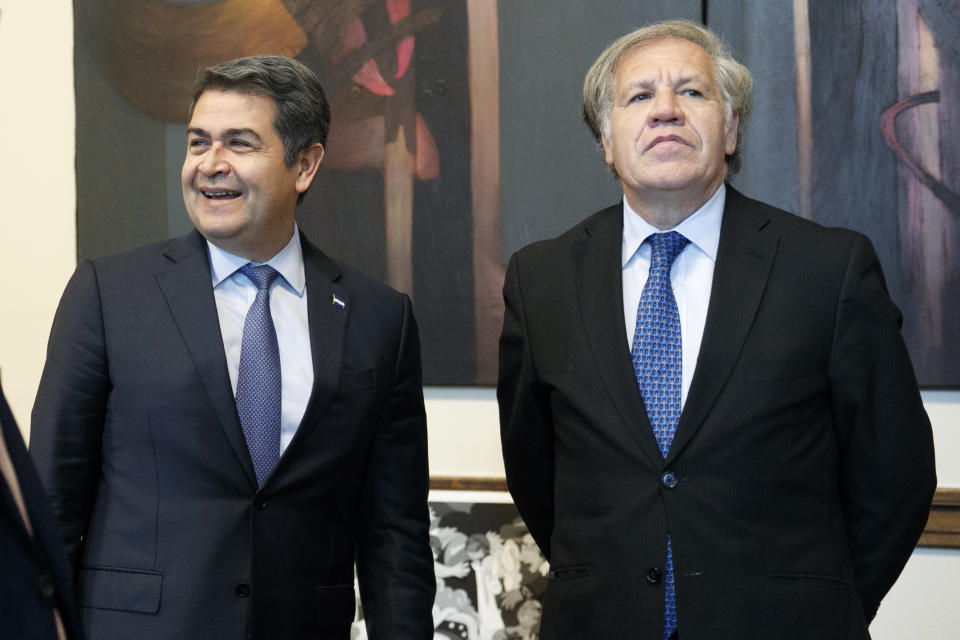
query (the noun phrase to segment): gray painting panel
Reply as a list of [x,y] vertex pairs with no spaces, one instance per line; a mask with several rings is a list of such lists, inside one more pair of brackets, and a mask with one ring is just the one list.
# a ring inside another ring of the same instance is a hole
[[77,176],[77,253],[80,260],[168,237],[166,221],[155,215],[158,207],[164,207],[165,191],[162,149],[164,145],[163,125],[134,109],[117,91],[96,60],[90,45],[91,32],[82,22],[83,13],[78,13],[78,23],[75,30],[75,52]]
[[793,43],[793,12],[791,3],[760,0],[710,2],[707,14],[710,28],[716,32],[754,76],[753,109],[742,146],[743,164],[741,171],[731,179],[731,183],[747,195],[792,212],[797,212],[797,143],[796,122],[795,59]]
[[183,235],[192,230],[193,226],[188,217],[184,205],[180,177],[184,159],[186,144],[186,125],[176,124],[168,124],[164,127],[165,151],[164,158],[166,170],[166,206],[168,230],[168,236],[173,237]]

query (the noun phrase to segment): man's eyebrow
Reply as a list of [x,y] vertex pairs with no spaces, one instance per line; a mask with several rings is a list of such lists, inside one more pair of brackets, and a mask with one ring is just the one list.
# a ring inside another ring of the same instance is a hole
[[709,83],[709,77],[698,73],[686,75],[679,77],[676,83],[677,86],[685,85],[685,84],[701,82]]
[[[260,140],[260,136],[252,129],[248,128],[234,128],[225,130],[224,135],[228,137],[247,137]],[[187,129],[187,134],[203,137],[211,137],[207,131],[198,127],[191,127]]]
[[225,130],[226,135],[232,137],[240,136],[241,137],[247,137],[254,138],[258,140],[260,139],[260,136],[253,130],[249,128],[234,128]]
[[[651,77],[633,81],[623,87],[623,91],[628,92],[639,89],[649,90],[656,87],[659,83],[659,80]],[[670,84],[679,87],[691,83],[704,82],[706,77],[698,73],[692,73],[680,76]]]

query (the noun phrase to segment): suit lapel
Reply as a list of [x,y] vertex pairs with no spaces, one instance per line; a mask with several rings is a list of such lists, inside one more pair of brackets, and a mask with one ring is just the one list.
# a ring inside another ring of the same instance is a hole
[[768,226],[769,218],[756,203],[742,196],[728,185],[725,206],[706,322],[697,364],[675,437],[667,458],[668,463],[678,455],[699,429],[726,383],[749,332],[763,296],[778,246],[779,236]]
[[625,427],[652,464],[659,468],[662,464],[662,458],[647,417],[630,358],[623,320],[623,303],[621,258],[622,230],[622,205],[616,205],[601,212],[585,225],[585,234],[572,243],[572,257],[581,315],[590,347],[603,383]]
[[257,481],[237,413],[229,376],[211,280],[209,262],[204,239],[195,231],[172,241],[164,248],[164,253],[173,263],[169,269],[156,273],[157,280],[184,341],[197,369],[200,379],[235,454],[253,485],[257,487]]
[[352,308],[351,294],[339,283],[341,273],[339,266],[313,245],[301,233],[301,243],[303,251],[308,304],[308,319],[314,374],[313,389],[300,426],[288,450],[295,446],[303,427],[317,422],[338,389],[342,365],[346,325]]

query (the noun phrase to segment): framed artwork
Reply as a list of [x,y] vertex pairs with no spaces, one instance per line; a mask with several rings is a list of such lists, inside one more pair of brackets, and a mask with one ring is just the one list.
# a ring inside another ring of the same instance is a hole
[[[504,491],[432,490],[429,497],[431,520],[430,537],[437,583],[437,594],[433,610],[434,640],[534,640],[539,637],[539,625],[549,566],[518,514],[508,493]],[[367,639],[360,606],[352,631],[351,640]]]
[[197,68],[243,55],[278,53],[298,58],[317,72],[331,101],[333,122],[324,166],[296,217],[301,227],[323,250],[412,295],[420,329],[425,382],[430,385],[490,385],[495,383],[497,340],[502,320],[501,289],[505,262],[518,247],[558,234],[621,196],[580,116],[580,86],[585,71],[603,48],[630,27],[669,17],[701,20],[724,38],[755,75],[754,112],[744,145],[744,168],[731,182],[747,194],[826,225],[850,227],[868,234],[878,251],[891,295],[904,313],[903,331],[922,387],[960,388],[960,25],[954,0],[795,0],[791,2],[695,0],[605,0],[584,13],[582,2],[559,0],[550,4],[480,0],[75,0],[78,257],[87,258],[188,232],[179,185],[190,91]]

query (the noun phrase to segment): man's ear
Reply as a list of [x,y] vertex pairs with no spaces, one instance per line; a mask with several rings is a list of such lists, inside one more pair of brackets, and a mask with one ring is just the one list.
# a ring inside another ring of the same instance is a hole
[[601,137],[601,142],[604,152],[605,161],[607,165],[613,166],[614,162],[612,144],[608,135],[604,134]]
[[296,189],[298,193],[305,193],[310,186],[324,157],[324,147],[321,143],[316,143],[300,152],[296,161],[296,166],[298,171],[296,185]]
[[727,156],[731,155],[735,152],[736,148],[739,119],[739,114],[735,113],[731,117],[730,121],[727,127],[725,146],[725,153]]

